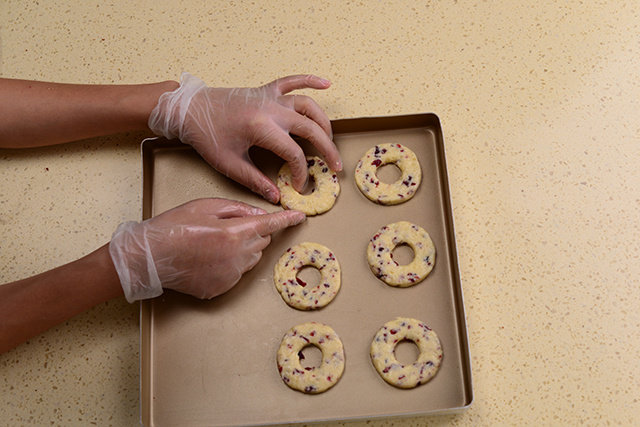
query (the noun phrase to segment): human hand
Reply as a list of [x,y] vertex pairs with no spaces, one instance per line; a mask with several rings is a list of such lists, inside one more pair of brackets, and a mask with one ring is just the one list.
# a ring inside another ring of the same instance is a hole
[[291,169],[293,187],[301,192],[306,184],[308,174],[305,155],[300,146],[291,138],[290,134],[304,138],[317,148],[333,170],[342,171],[342,165],[338,151],[333,142],[330,121],[324,112],[312,98],[302,95],[286,95],[291,91],[304,88],[327,89],[331,82],[313,75],[295,75],[282,78],[257,88],[210,88],[198,78],[183,72],[180,87],[175,91],[163,94],[149,117],[149,126],[152,131],[169,139],[178,138],[184,143],[193,146],[208,163],[221,172],[272,202],[277,203],[280,197],[278,187],[254,166],[248,154],[249,148],[254,145],[271,151],[288,162]]
[[259,208],[242,203],[223,199],[198,199],[165,212],[141,223],[131,221],[121,224],[114,234],[108,248],[128,302],[162,295],[162,288],[168,288],[200,298],[209,299],[226,292],[238,282],[243,273],[254,267],[261,258],[262,251],[270,242],[272,233],[304,221],[307,217],[299,211],[283,211],[270,214]]

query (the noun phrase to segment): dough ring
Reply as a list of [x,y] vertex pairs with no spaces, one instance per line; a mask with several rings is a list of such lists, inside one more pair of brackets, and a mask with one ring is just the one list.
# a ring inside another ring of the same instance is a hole
[[[408,148],[398,143],[387,143],[375,146],[367,151],[356,167],[355,174],[355,181],[361,192],[369,199],[377,203],[385,205],[392,205],[406,202],[413,197],[421,182],[421,168],[415,153]],[[388,184],[380,181],[376,174],[378,168],[387,164],[395,164],[402,172],[401,178],[394,183]]]
[[[284,335],[281,345],[277,353],[277,366],[280,374],[285,384],[293,389],[312,394],[324,392],[335,385],[342,375],[345,364],[343,345],[340,339],[333,329],[326,325],[314,322],[308,322],[293,327]],[[317,346],[322,353],[322,360],[319,367],[302,367],[300,361],[300,352],[309,345]]]
[[[418,320],[409,318],[397,318],[386,323],[376,334],[371,344],[370,353],[373,365],[382,378],[388,383],[400,388],[412,388],[429,381],[437,372],[441,364],[443,354],[438,335],[426,325]],[[403,340],[413,341],[419,349],[420,353],[416,361],[409,365],[402,365],[396,358],[394,352],[396,345]]]
[[[341,284],[340,266],[336,258],[329,248],[317,243],[305,242],[298,245],[288,248],[276,264],[274,270],[274,283],[283,300],[290,306],[302,310],[311,310],[323,307],[330,303],[339,291]],[[321,277],[320,283],[313,288],[296,276],[304,266],[312,266],[319,270]]]
[[[429,235],[422,227],[406,221],[400,221],[382,227],[370,240],[367,250],[368,263],[374,275],[389,285],[399,287],[407,287],[412,286],[424,280],[431,271],[435,263],[435,247]],[[414,258],[412,262],[406,265],[399,265],[393,258],[392,251],[400,244],[406,244],[414,251]]]
[[324,213],[332,208],[340,192],[340,187],[336,173],[330,169],[326,163],[318,157],[307,156],[307,163],[309,174],[315,180],[315,185],[310,194],[306,195],[300,194],[293,188],[291,172],[288,164],[286,162],[279,171],[277,179],[277,185],[281,193],[280,202],[285,209],[293,209],[301,211],[310,216]]

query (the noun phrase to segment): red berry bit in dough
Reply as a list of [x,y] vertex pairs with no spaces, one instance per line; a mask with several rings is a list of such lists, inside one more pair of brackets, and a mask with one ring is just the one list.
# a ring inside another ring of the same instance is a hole
[[[291,248],[283,254],[274,269],[274,284],[285,302],[292,307],[301,310],[309,310],[321,308],[329,304],[337,294],[340,288],[340,266],[335,256],[328,248],[316,243],[305,242]],[[299,271],[308,265],[319,271],[321,276],[318,285],[311,285],[298,275]]]
[[[379,146],[375,146],[368,150],[358,163],[355,173],[356,184],[362,193],[370,200],[383,205],[392,205],[406,202],[414,196],[422,178],[422,174],[417,156],[409,149],[395,143],[387,143]],[[394,164],[402,172],[402,177],[394,183],[386,183],[376,180],[376,172],[378,168],[387,164]]]
[[[374,366],[382,378],[388,383],[400,388],[412,388],[429,381],[438,371],[442,357],[442,350],[437,335],[429,329],[422,328],[424,324],[418,320],[409,318],[398,318],[385,324],[376,334],[371,344],[370,353]],[[396,344],[401,341],[412,341],[418,346],[420,353],[416,361],[408,365],[400,364],[395,357]],[[391,341],[380,339],[387,335],[385,331],[395,335],[398,339]]]
[[321,214],[328,211],[333,207],[340,192],[340,186],[336,175],[327,165],[327,164],[316,157],[307,157],[306,161],[308,169],[308,175],[313,178],[315,184],[309,193],[306,194],[300,193],[291,186],[292,180],[292,172],[288,163],[284,164],[278,173],[276,183],[280,191],[280,202],[283,208],[288,209],[297,209],[309,216]]
[[[405,287],[414,285],[426,278],[433,268],[435,257],[435,248],[427,232],[420,227],[406,221],[401,221],[380,228],[377,233],[372,236],[367,248],[367,259],[372,273],[390,286]],[[409,245],[414,253],[412,261],[405,265],[399,265],[394,259],[392,251],[401,244]],[[385,278],[381,279],[383,274]]]
[[[287,386],[304,393],[314,394],[323,392],[334,386],[340,378],[344,370],[344,349],[341,341],[330,326],[314,322],[308,322],[297,326],[284,335],[283,340],[278,351],[276,363],[281,377]],[[322,353],[322,361],[319,366],[301,366],[300,361],[304,359],[302,352],[309,345],[317,346]],[[299,330],[298,337],[307,338],[303,341],[293,337],[293,330]],[[289,348],[289,344],[293,344],[293,348]]]

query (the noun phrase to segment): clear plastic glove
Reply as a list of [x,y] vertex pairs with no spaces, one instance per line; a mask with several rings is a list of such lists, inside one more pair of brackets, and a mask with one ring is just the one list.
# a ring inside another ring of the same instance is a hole
[[189,202],[141,223],[131,221],[121,224],[115,232],[109,246],[111,257],[121,282],[126,297],[129,302],[155,297],[163,293],[163,288],[168,288],[200,298],[210,299],[225,292],[235,285],[244,273],[254,267],[261,258],[262,251],[270,242],[272,233],[304,221],[306,215],[297,211],[284,211],[268,214],[264,210],[239,202],[222,199],[200,199]]
[[254,145],[271,151],[288,162],[292,172],[293,183],[295,190],[302,191],[309,177],[304,152],[289,134],[297,135],[309,141],[316,147],[334,171],[342,171],[342,165],[338,151],[333,142],[330,121],[324,112],[312,98],[302,95],[286,95],[291,91],[304,88],[327,89],[331,82],[313,75],[295,75],[282,78],[258,88],[210,88],[198,78],[183,72],[180,86],[177,90],[163,94],[149,117],[149,128],[156,134],[171,139],[177,138],[194,147],[209,164],[232,179],[244,185],[273,203],[278,203],[280,195],[277,186],[254,166],[248,154],[249,148]]

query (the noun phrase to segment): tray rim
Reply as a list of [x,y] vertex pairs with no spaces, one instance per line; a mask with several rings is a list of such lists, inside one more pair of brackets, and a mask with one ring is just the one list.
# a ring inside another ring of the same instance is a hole
[[[463,290],[461,280],[455,233],[455,223],[451,203],[451,194],[442,124],[436,113],[417,113],[415,114],[379,116],[364,116],[330,120],[334,135],[339,134],[405,129],[424,127],[432,127],[438,130],[434,135],[437,147],[437,161],[442,168],[441,179],[441,189],[443,199],[446,235],[449,242],[449,256],[451,260],[452,279],[457,310],[455,316],[462,333],[458,334],[460,342],[464,389],[466,398],[465,404],[457,407],[415,412],[398,415],[388,415],[318,419],[312,423],[392,418],[396,419],[417,416],[426,416],[464,413],[474,402],[471,358]],[[143,351],[152,347],[152,334],[145,334],[151,319],[151,300],[144,300],[140,302],[139,317],[139,392],[140,426],[151,426],[152,416],[151,390],[153,389],[153,379],[151,373],[152,353]],[[153,179],[144,179],[153,176],[153,155],[160,149],[169,150],[188,146],[177,140],[167,140],[163,138],[147,138],[140,143],[142,171],[142,193],[141,204],[142,220],[150,218],[153,204]],[[274,425],[274,423],[252,424],[253,426]]]

